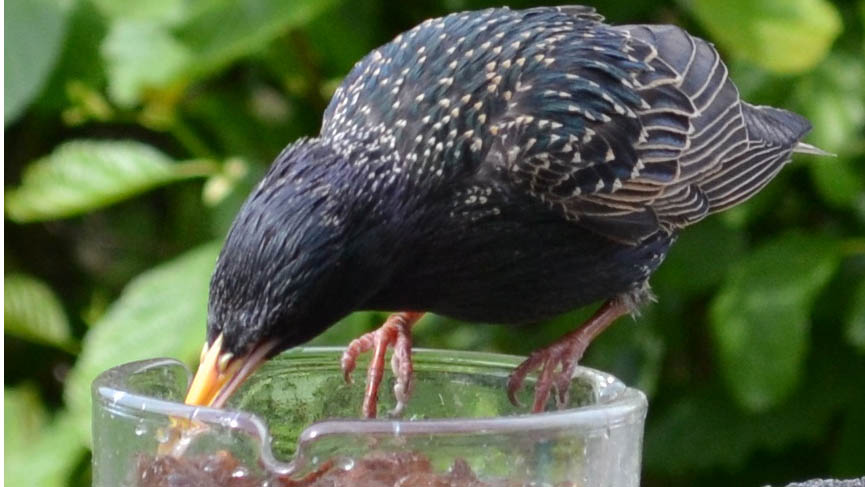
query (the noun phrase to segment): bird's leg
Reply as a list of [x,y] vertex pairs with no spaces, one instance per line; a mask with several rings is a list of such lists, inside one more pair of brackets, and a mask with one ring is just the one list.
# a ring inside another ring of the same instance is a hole
[[[521,406],[516,396],[525,378],[530,372],[542,368],[536,384],[532,412],[542,412],[545,408],[552,387],[557,388],[557,401],[560,408],[566,404],[568,390],[574,369],[590,343],[619,317],[634,310],[633,300],[626,296],[621,296],[609,300],[594,314],[577,329],[569,333],[556,342],[544,348],[535,351],[511,373],[508,382],[508,397],[514,405]],[[561,370],[555,371],[560,364]]]
[[346,382],[351,383],[351,374],[355,367],[357,356],[373,348],[373,355],[368,367],[365,393],[362,411],[365,418],[375,418],[377,411],[378,390],[383,377],[385,355],[388,346],[394,347],[391,363],[396,382],[393,390],[398,403],[391,414],[399,415],[405,406],[411,393],[413,368],[411,356],[411,326],[424,315],[420,312],[402,312],[392,314],[381,327],[354,340],[349,344],[342,357],[341,364]]

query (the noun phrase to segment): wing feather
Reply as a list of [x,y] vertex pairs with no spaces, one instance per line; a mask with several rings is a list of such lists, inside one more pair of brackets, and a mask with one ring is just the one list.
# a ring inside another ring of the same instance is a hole
[[574,9],[576,32],[539,59],[546,59],[546,72],[522,73],[521,83],[532,88],[517,92],[501,122],[508,144],[499,147],[506,155],[506,169],[515,183],[566,217],[618,241],[637,243],[659,231],[671,232],[747,199],[771,180],[788,159],[810,127],[805,119],[786,111],[744,104],[715,47],[675,26],[635,25],[612,27],[601,24],[592,10]]

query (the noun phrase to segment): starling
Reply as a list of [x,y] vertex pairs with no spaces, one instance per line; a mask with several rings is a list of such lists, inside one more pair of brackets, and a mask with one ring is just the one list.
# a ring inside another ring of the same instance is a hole
[[526,375],[539,369],[532,410],[544,411],[551,393],[561,405],[573,370],[589,343],[620,316],[635,312],[652,297],[648,281],[683,228],[746,200],[767,184],[796,152],[822,153],[799,140],[811,129],[807,120],[791,112],[744,102],[713,45],[671,25],[608,25],[591,7],[573,6],[515,10],[501,8],[459,13],[428,20],[371,52],[354,66],[327,106],[319,136],[294,141],[279,156],[240,210],[227,237],[211,281],[206,343],[186,402],[218,407],[261,362],[289,347],[304,343],[355,310],[399,310],[379,329],[351,342],[341,362],[347,380],[359,353],[373,349],[362,413],[374,418],[386,349],[392,346],[398,411],[411,394],[411,326],[427,311],[471,322],[533,323],[603,299],[605,303],[586,323],[548,347],[535,352],[511,375],[507,389],[512,402]]

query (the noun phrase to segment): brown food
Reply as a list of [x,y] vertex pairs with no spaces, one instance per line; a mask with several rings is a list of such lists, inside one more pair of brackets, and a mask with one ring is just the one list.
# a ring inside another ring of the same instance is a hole
[[397,487],[485,487],[489,485],[479,481],[465,462],[457,459],[449,472],[440,474],[434,472],[428,458],[418,453],[410,452],[377,452],[360,459],[350,470],[333,469],[310,484],[310,487],[341,487],[345,486],[370,487],[392,486]]
[[166,455],[162,456],[141,456],[138,461],[137,476],[137,487],[261,487],[263,479],[252,476],[230,453],[222,451],[209,456],[190,458]]
[[227,452],[220,452],[210,456],[190,458],[167,456],[143,456],[139,458],[137,473],[137,487],[260,487],[265,485],[275,487],[480,487],[493,487],[493,485],[479,480],[465,461],[458,459],[447,473],[435,473],[428,458],[416,452],[376,452],[356,461],[351,469],[335,468],[329,463],[302,479],[273,478],[269,480],[252,474]]

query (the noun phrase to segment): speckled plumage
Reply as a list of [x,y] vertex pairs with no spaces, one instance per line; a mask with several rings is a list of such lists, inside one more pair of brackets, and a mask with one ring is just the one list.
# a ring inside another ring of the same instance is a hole
[[333,96],[317,138],[298,141],[282,153],[236,217],[212,281],[209,338],[224,332],[228,348],[239,352],[260,339],[280,336],[286,348],[311,338],[351,311],[362,309],[426,310],[468,320],[499,322],[530,322],[616,295],[646,296],[648,276],[657,268],[680,229],[746,199],[768,183],[789,158],[810,126],[805,119],[786,111],[743,103],[714,47],[674,26],[610,26],[586,6],[520,10],[498,9],[459,13],[425,22],[370,53],[355,66]]

